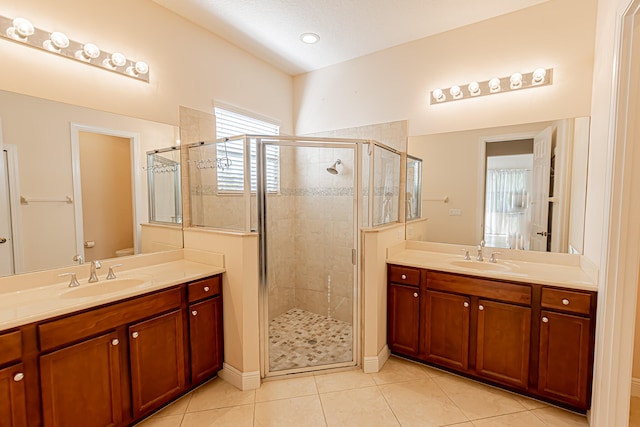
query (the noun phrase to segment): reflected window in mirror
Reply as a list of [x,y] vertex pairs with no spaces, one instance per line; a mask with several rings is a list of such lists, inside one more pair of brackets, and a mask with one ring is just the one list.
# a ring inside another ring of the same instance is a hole
[[407,156],[406,177],[406,189],[405,203],[406,221],[421,218],[422,214],[422,159],[409,155]]
[[182,224],[182,209],[181,186],[180,150],[178,146],[168,147],[168,148],[152,150],[147,153],[147,168],[149,207],[149,221],[153,223],[159,223]]

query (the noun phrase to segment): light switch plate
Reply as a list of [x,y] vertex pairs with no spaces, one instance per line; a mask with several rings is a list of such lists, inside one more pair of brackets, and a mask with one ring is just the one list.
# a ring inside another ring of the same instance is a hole
[[449,209],[449,216],[461,216],[462,214],[462,210],[460,209]]

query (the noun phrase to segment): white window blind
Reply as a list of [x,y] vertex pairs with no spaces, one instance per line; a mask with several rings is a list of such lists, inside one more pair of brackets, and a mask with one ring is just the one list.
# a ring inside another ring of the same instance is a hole
[[[279,125],[227,109],[220,107],[215,107],[216,125],[216,135],[218,139],[245,134],[266,135],[279,135]],[[244,188],[244,171],[243,140],[230,140],[224,143],[217,143],[218,158],[225,157],[229,158],[228,167],[217,169],[218,192],[242,192]],[[279,146],[266,145],[266,176],[268,192],[279,192]],[[255,145],[251,143],[251,190],[256,191],[256,171],[255,167],[256,151]]]

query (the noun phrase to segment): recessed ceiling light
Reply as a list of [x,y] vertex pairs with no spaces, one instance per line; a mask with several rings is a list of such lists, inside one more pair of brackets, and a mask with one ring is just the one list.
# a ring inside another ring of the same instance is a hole
[[303,33],[300,37],[301,41],[307,44],[314,44],[318,42],[319,42],[320,38],[318,34],[312,33]]

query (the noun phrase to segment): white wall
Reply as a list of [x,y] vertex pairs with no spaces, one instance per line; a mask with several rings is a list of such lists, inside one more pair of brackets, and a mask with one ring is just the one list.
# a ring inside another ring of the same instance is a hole
[[215,99],[280,120],[282,132],[292,132],[292,81],[291,77],[207,31],[181,18],[149,0],[80,0],[43,1],[39,0],[5,0],[0,5],[0,14],[9,17],[21,16],[31,20],[34,25],[44,30],[65,32],[71,39],[81,42],[93,42],[106,51],[121,51],[128,57],[147,62],[150,67],[150,84],[5,40],[0,40],[3,64],[12,64],[0,66],[0,89],[12,91],[175,125],[179,124],[178,105],[184,105],[204,111],[211,111]]
[[[294,78],[294,111],[296,115],[296,133],[304,134],[333,129],[406,119],[410,122],[411,136],[552,120],[570,117],[586,116],[590,113],[596,0],[551,0],[537,6],[413,42],[299,76]],[[554,67],[554,83],[550,86],[429,106],[429,91],[475,80],[486,80],[495,76],[507,76],[516,71],[525,72],[540,67]]]

